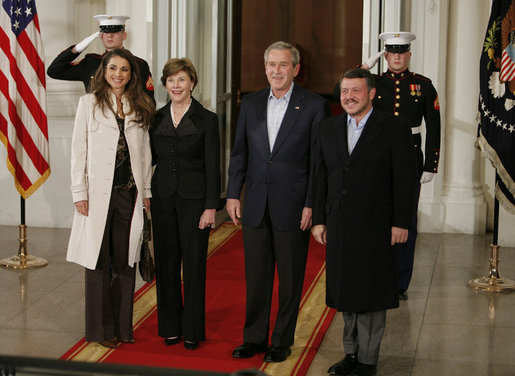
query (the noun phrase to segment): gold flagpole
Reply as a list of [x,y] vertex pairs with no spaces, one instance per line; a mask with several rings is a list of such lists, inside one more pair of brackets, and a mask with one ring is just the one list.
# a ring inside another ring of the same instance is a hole
[[4,259],[0,260],[0,266],[8,268],[17,269],[24,269],[34,267],[42,267],[47,265],[47,261],[45,259],[33,256],[28,255],[27,250],[27,227],[25,224],[25,201],[23,197],[20,197],[21,201],[21,223],[19,226],[19,245],[18,254],[9,258]]
[[[498,243],[499,211],[499,200],[494,196],[494,217],[493,240],[493,244],[490,245],[491,249],[490,264],[490,271],[486,276],[468,281],[468,286],[478,291],[487,292],[508,292],[515,291],[515,281],[509,279],[501,278],[499,272],[499,247]],[[496,185],[499,178],[498,174],[496,172]]]

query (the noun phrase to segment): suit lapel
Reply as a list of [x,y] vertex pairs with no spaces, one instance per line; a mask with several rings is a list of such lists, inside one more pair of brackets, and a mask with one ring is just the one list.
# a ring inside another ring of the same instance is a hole
[[182,137],[199,133],[199,131],[197,127],[191,117],[199,113],[199,108],[200,104],[196,100],[192,98],[192,102],[190,107],[183,117],[179,125],[176,129],[176,131],[179,137]]
[[335,120],[333,124],[332,135],[332,139],[336,141],[337,153],[344,163],[349,159],[348,147],[347,124],[347,114],[345,113],[334,119]]
[[177,137],[177,134],[174,127],[173,128],[170,110],[170,101],[164,107],[159,110],[157,114],[160,118],[156,123],[156,128],[151,132],[156,135],[163,136]]
[[269,140],[268,136],[267,125],[267,111],[268,97],[271,89],[264,89],[258,96],[255,104],[256,118],[256,126],[258,129],[257,135],[258,133],[260,137],[260,140],[268,154],[270,154]]
[[95,106],[94,111],[94,119],[104,126],[116,129],[119,130],[118,125],[115,116],[114,112],[109,108],[106,106],[103,111],[99,106]]
[[299,116],[304,109],[304,104],[303,102],[304,96],[300,89],[295,85],[294,85],[293,89],[288,105],[287,109],[285,113],[280,127],[273,147],[272,154],[276,153],[281,146],[287,138],[288,135],[294,127],[297,120]]
[[374,109],[366,124],[360,137],[357,143],[349,157],[348,163],[350,163],[358,157],[382,131],[382,124],[384,120],[382,116],[378,110]]

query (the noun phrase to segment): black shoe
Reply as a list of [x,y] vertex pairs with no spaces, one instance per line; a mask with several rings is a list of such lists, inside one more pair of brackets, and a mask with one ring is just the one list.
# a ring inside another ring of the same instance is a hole
[[406,291],[407,290],[401,289],[399,291],[399,300],[406,300],[408,299],[408,295]]
[[358,363],[356,354],[347,354],[344,358],[330,367],[327,372],[331,375],[350,375],[356,367]]
[[377,373],[377,366],[375,365],[371,365],[363,364],[358,362],[357,366],[354,371],[349,375],[352,376],[375,376]]
[[180,337],[167,337],[169,338],[165,338],[164,341],[165,345],[169,346],[170,345],[174,345],[179,343],[181,339]]
[[199,345],[200,344],[196,341],[185,341],[184,343],[184,347],[189,350],[195,350]]
[[287,359],[290,354],[291,354],[291,350],[290,347],[276,347],[272,346],[266,353],[264,357],[264,362],[281,362]]
[[236,347],[232,354],[233,357],[240,358],[249,358],[253,356],[258,353],[262,353],[266,351],[267,349],[267,345],[265,344],[261,344],[245,343],[241,345],[237,347]]

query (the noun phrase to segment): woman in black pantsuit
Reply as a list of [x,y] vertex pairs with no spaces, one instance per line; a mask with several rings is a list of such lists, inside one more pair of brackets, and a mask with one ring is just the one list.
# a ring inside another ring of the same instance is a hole
[[[190,60],[173,58],[164,65],[161,81],[171,100],[157,112],[151,131],[151,143],[154,163],[156,167],[152,180],[152,210],[156,272],[158,323],[158,333],[167,345],[179,344],[182,336],[186,348],[192,350],[198,347],[198,343],[205,340],[205,289],[208,240],[211,226],[215,220],[215,212],[220,206],[220,140],[217,115],[206,109],[190,95],[197,83],[197,72]],[[184,298],[181,289],[181,260],[183,264]]]

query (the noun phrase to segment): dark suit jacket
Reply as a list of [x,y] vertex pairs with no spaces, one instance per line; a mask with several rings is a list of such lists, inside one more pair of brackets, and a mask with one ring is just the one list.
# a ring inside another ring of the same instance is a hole
[[267,106],[270,88],[245,96],[242,101],[230,163],[227,198],[239,199],[244,183],[245,188],[242,223],[255,228],[261,223],[268,202],[273,227],[282,231],[291,231],[299,228],[303,207],[311,207],[311,170],[312,156],[316,134],[316,124],[329,115],[327,103],[323,98],[309,91],[294,85],[292,94],[272,151],[270,150],[267,129]]
[[205,109],[199,102],[192,98],[191,106],[184,116],[177,128],[173,127],[170,111],[170,102],[157,111],[150,135],[153,159],[153,164],[157,166],[153,175],[151,188],[153,197],[160,198],[170,198],[176,193],[187,199],[205,199],[205,209],[221,209],[220,190],[221,181],[220,168],[220,141],[218,121],[217,115]]
[[357,312],[382,310],[398,306],[397,260],[396,249],[390,245],[392,226],[410,228],[412,217],[417,177],[415,153],[410,129],[406,121],[374,108],[353,151],[349,157],[347,142],[347,113],[328,119],[321,123],[316,155],[313,195],[313,225],[324,223],[327,227],[327,288],[326,295],[327,305],[340,311]]

